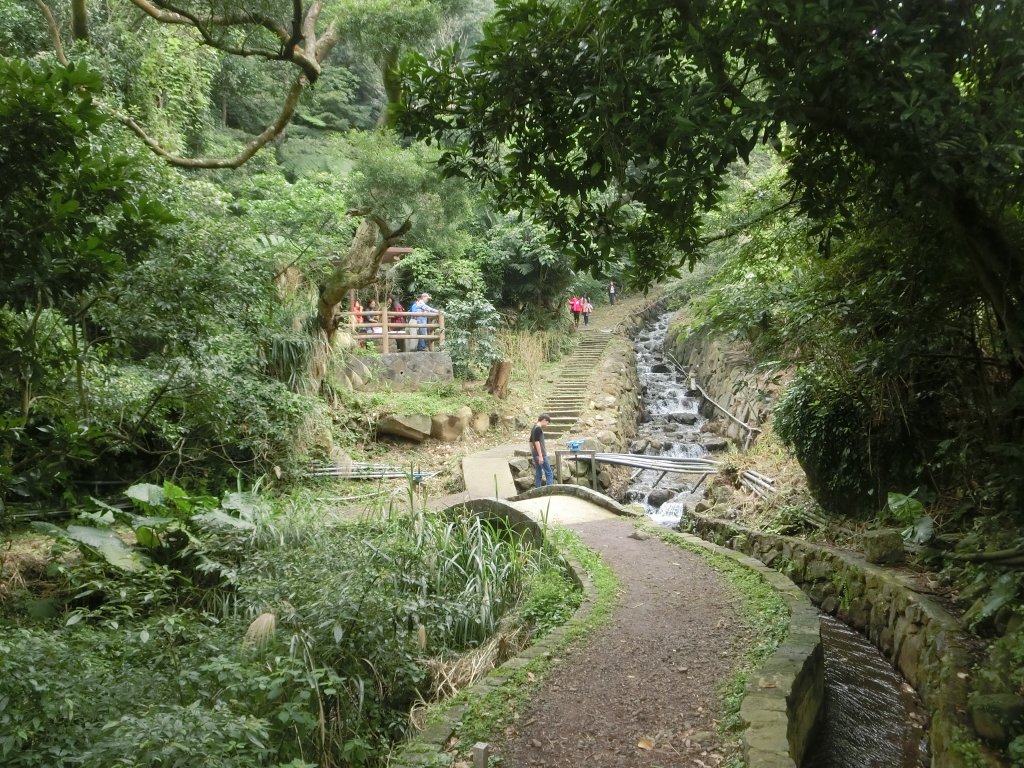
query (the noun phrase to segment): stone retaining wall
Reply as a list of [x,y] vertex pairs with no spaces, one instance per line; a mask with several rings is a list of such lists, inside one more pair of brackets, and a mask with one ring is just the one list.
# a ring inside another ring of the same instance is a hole
[[739,550],[774,568],[796,582],[820,608],[863,632],[894,664],[915,689],[930,712],[931,768],[966,768],[970,762],[952,745],[958,730],[968,728],[967,719],[968,671],[972,666],[968,645],[955,618],[930,597],[917,593],[904,582],[899,574],[871,564],[858,555],[813,544],[800,539],[758,532],[726,521],[692,513],[688,520],[691,529],[701,537]]
[[[684,367],[711,398],[741,421],[752,427],[762,428],[770,417],[773,404],[789,374],[776,371],[759,371],[749,353],[749,344],[712,337],[700,332],[690,332],[681,320],[670,325],[665,341],[664,352]],[[743,446],[748,437],[748,430],[724,416],[712,404],[704,402],[702,412],[715,430]]]

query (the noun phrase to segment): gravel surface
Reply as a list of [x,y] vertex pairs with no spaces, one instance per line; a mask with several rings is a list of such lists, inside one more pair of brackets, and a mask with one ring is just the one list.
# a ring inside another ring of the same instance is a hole
[[720,687],[729,680],[750,640],[750,631],[733,608],[734,595],[725,581],[698,556],[635,531],[631,521],[609,520],[572,525],[588,546],[598,551],[620,580],[621,596],[611,621],[558,661],[528,708],[506,731],[504,741],[491,746],[509,768],[536,766],[612,768],[640,766],[718,766],[725,760],[724,749],[716,730],[720,709]]

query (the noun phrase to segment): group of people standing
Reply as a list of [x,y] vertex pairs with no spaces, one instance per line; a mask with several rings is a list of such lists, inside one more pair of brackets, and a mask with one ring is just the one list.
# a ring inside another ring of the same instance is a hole
[[[435,314],[440,311],[430,305],[431,295],[423,291],[415,300],[409,310],[413,313],[422,313],[421,316],[410,318],[398,313],[405,313],[406,309],[398,298],[392,294],[388,299],[387,319],[389,323],[402,324],[408,322],[413,322],[421,326],[416,333],[421,336],[428,334],[426,314]],[[381,324],[385,316],[381,311],[377,300],[373,298],[369,299],[365,307],[359,302],[358,298],[354,298],[350,310],[361,333],[381,334],[383,329]],[[426,339],[419,339],[416,351],[426,351],[428,347]]]
[[[575,327],[579,327],[581,316],[585,327],[589,325],[590,316],[594,308],[591,299],[587,293],[573,295],[568,302],[569,308],[572,315]],[[616,283],[611,281],[608,287],[609,304],[614,305],[619,292]]]

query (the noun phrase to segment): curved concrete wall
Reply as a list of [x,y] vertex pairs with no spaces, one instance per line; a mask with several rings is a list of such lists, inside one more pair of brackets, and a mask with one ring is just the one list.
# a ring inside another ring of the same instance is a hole
[[968,684],[964,671],[972,668],[969,647],[956,619],[932,599],[911,589],[898,574],[870,564],[858,555],[812,544],[803,540],[754,531],[723,520],[692,513],[689,518],[692,529],[703,538],[737,549],[780,571],[801,586],[813,602],[864,633],[889,658],[918,693],[932,715],[930,731],[932,768],[966,768],[968,761],[951,743],[957,730],[970,727],[966,720]]

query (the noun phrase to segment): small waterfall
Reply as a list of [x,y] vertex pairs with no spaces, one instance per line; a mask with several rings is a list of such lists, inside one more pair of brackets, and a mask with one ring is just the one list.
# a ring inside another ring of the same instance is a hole
[[[638,376],[644,396],[644,415],[630,451],[647,455],[693,458],[705,457],[707,452],[701,442],[701,428],[706,421],[699,413],[701,399],[690,392],[688,379],[672,362],[664,359],[662,350],[671,314],[664,314],[636,338]],[[625,495],[625,502],[642,504],[653,521],[668,528],[679,524],[685,506],[699,501],[702,476],[665,473],[658,470],[644,470],[636,473]]]
[[[815,742],[804,761],[804,768],[924,768],[928,763],[922,708],[915,694],[871,643],[854,630],[827,615],[822,615],[822,636],[825,653],[826,711]],[[701,441],[705,419],[700,416],[700,398],[691,394],[688,378],[670,361],[663,359],[663,348],[670,315],[663,315],[637,337],[636,344],[639,377],[644,395],[644,416],[631,452],[654,456],[704,457],[707,453]],[[703,486],[700,476],[667,474],[654,470],[636,472],[623,501],[642,504],[653,521],[667,527],[676,527],[685,513],[701,498]]]

